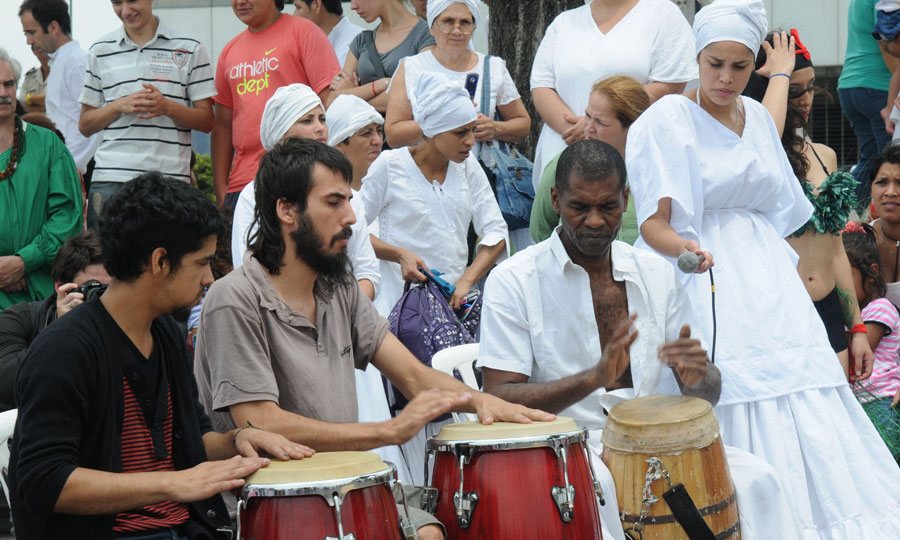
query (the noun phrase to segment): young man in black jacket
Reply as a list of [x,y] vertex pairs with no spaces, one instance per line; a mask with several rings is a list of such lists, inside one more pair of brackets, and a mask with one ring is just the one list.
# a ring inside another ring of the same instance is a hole
[[105,285],[109,283],[109,277],[103,265],[99,240],[95,233],[88,231],[71,238],[62,245],[54,259],[51,269],[51,276],[54,282],[54,292],[44,300],[17,304],[10,307],[0,313],[0,412],[16,408],[13,393],[14,382],[19,365],[27,352],[28,348],[42,330],[83,302],[85,298],[84,290],[74,290],[83,287],[88,281],[95,281]]
[[11,451],[10,482],[13,517],[18,540],[142,538],[157,532],[168,538],[219,538],[216,530],[230,523],[219,493],[243,485],[243,478],[269,462],[257,454],[265,452],[280,459],[308,457],[313,451],[273,433],[241,427],[224,434],[213,432],[208,418],[198,402],[189,353],[173,319],[184,320],[213,280],[209,264],[214,256],[217,237],[225,228],[214,205],[192,186],[155,173],[146,173],[131,181],[106,203],[100,221],[101,248],[111,284],[99,299],[89,301],[39,334],[22,363],[16,380],[17,422]]

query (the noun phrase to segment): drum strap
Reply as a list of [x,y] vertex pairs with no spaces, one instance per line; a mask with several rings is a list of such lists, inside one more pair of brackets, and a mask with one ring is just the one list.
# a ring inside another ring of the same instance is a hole
[[704,520],[683,484],[678,484],[662,494],[663,498],[667,503],[676,519],[691,540],[716,540],[716,537]]

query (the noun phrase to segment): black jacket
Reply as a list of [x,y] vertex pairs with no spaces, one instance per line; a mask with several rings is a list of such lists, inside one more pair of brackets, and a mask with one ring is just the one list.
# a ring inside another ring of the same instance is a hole
[[[121,431],[124,413],[122,351],[137,350],[98,299],[84,304],[43,331],[33,343],[21,364],[15,386],[18,415],[11,451],[9,482],[14,523],[18,540],[73,539],[111,539],[115,515],[81,516],[54,513],[53,509],[66,480],[76,467],[121,473]],[[164,316],[153,322],[154,345],[166,367],[173,404],[174,425],[173,454],[176,469],[183,470],[207,460],[201,435],[211,430],[210,422],[199,402],[189,354],[173,319]],[[212,531],[229,523],[227,511],[220,496],[191,504],[192,522]]]
[[57,314],[56,305],[56,294],[54,293],[43,301],[28,302],[13,305],[0,313],[0,412],[16,408],[13,393],[15,377],[21,362],[24,358],[28,348],[40,332],[56,319]]

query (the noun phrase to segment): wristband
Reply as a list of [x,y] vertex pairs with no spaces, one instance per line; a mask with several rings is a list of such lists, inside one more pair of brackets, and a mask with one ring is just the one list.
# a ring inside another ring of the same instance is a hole
[[377,92],[375,86],[375,81],[372,81],[371,86],[372,84],[373,97],[377,96]]
[[863,334],[867,334],[867,329],[864,323],[860,324],[857,324],[850,328],[850,334],[859,333]]
[[236,442],[238,435],[242,430],[249,429],[253,429],[262,430],[262,428],[257,427],[253,425],[248,421],[247,426],[241,427],[236,430],[233,435],[233,445],[236,450]]
[[32,106],[31,99],[32,94],[30,93],[26,93],[25,98],[24,100],[27,105]]
[[785,73],[775,73],[769,76],[769,80],[777,76],[783,76],[789,79],[791,78],[789,74]]

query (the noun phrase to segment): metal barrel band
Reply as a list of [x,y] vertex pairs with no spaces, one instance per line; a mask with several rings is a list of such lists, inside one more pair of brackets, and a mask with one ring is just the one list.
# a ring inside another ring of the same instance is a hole
[[[699,509],[700,514],[704,516],[716,513],[726,508],[735,501],[735,496],[733,493],[725,499],[712,505]],[[659,516],[648,516],[643,519],[644,525],[659,524],[666,524],[673,523],[677,521],[673,514]],[[623,512],[620,515],[620,519],[625,522],[634,523],[638,522],[641,518],[639,515],[627,514]]]
[[715,535],[716,540],[725,540],[732,537],[740,531],[740,519],[731,527]]

